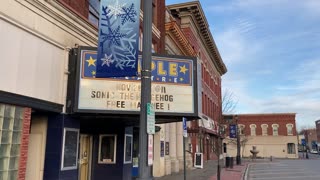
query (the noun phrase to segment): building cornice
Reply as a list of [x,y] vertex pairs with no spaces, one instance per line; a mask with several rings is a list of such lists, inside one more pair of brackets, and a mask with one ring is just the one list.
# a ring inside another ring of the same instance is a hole
[[185,36],[184,35],[180,28],[175,21],[172,21],[165,24],[165,29],[167,36],[170,32],[178,42],[181,45],[183,49],[181,50],[186,54],[184,55],[192,56],[196,56],[196,53]]
[[179,16],[183,13],[181,12],[186,12],[187,14],[185,15],[190,15],[194,18],[200,35],[203,39],[206,47],[208,50],[208,52],[213,60],[213,62],[216,66],[218,70],[221,75],[225,74],[227,71],[227,69],[221,57],[217,47],[210,31],[209,26],[199,1],[194,1],[192,2],[183,3],[179,4],[175,4],[167,6],[173,15],[177,15]]

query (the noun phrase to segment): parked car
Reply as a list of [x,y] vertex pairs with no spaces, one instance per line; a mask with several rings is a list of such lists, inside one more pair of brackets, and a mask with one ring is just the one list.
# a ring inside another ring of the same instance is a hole
[[310,153],[314,154],[318,154],[318,151],[316,150],[311,150]]

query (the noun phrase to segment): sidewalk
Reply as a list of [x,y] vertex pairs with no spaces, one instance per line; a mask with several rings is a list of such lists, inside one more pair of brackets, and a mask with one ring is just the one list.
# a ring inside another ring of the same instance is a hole
[[[242,162],[242,164],[240,165],[234,165],[232,169],[230,168],[223,168],[221,169],[221,173],[220,180],[242,180],[245,173],[247,167],[250,162]],[[210,180],[217,180],[217,175],[215,174],[214,176],[210,177]]]
[[[217,172],[217,161],[215,160],[209,160],[211,161],[204,162],[204,164],[203,169],[194,169],[187,170],[187,180],[216,180]],[[240,165],[236,165],[231,169],[229,168],[227,169],[222,166],[221,171],[221,180],[242,180],[242,177],[245,172],[247,166],[249,162],[245,161]],[[181,172],[170,175],[165,176],[158,178],[153,178],[156,180],[183,180],[184,176],[183,171],[179,171]]]

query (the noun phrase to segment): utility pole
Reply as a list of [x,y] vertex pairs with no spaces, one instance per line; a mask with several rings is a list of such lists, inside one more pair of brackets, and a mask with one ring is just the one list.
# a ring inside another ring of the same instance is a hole
[[222,136],[221,138],[222,132],[221,133],[222,129],[222,128],[221,124],[219,124],[218,139],[218,151],[217,155],[218,153],[217,157],[218,155],[217,170],[217,180],[220,180],[221,178],[221,172],[220,161],[220,157],[222,146]]
[[139,176],[138,180],[153,180],[151,168],[153,167],[148,165],[147,157],[148,153],[148,145],[147,122],[147,103],[151,103],[151,75],[152,41],[152,0],[144,0],[143,3],[143,50],[142,59],[141,82],[141,97],[140,116],[140,120],[139,143]]
[[237,130],[237,150],[236,163],[237,165],[241,165],[240,149],[241,148],[240,143],[240,130],[238,122],[238,115],[235,115],[236,124]]

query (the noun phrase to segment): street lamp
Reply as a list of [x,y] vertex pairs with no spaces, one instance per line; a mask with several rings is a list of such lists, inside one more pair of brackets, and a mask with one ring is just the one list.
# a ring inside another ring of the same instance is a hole
[[217,154],[218,158],[217,169],[217,180],[220,180],[221,176],[220,158],[221,151],[222,147],[222,135],[224,135],[225,131],[224,127],[220,124],[217,126],[219,127],[218,132],[218,150]]
[[236,124],[237,130],[237,150],[236,163],[237,165],[241,165],[240,149],[240,129],[238,123],[238,115],[235,115]]

